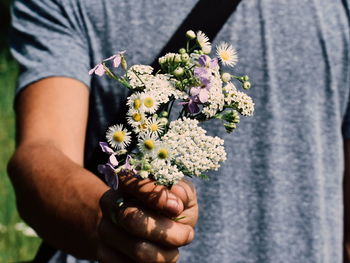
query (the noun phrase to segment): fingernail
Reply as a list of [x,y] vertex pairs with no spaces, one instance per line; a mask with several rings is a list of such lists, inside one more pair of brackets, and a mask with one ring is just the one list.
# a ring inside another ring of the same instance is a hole
[[166,206],[168,211],[172,213],[177,214],[179,209],[179,205],[177,201],[176,197],[169,196],[168,201],[167,199],[167,204]]
[[194,237],[194,231],[192,231],[194,230],[190,231],[188,238],[187,243],[191,243],[193,241]]

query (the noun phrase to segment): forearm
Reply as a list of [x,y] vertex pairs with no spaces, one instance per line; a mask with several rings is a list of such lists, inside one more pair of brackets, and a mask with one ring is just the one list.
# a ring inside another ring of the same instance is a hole
[[104,192],[109,189],[102,181],[79,165],[75,163],[52,144],[45,142],[21,145],[16,151],[9,164],[9,174],[14,186],[16,192],[18,209],[21,215],[38,233],[42,237],[49,243],[58,248],[78,256],[86,258],[94,258],[97,243],[96,230],[100,215],[99,200]]

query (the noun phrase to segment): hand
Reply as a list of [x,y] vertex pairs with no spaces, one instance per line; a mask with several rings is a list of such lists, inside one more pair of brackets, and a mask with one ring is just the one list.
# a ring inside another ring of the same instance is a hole
[[[147,180],[139,180],[133,177],[121,177],[120,190],[123,196],[130,196],[134,198],[132,201],[125,201],[126,204],[120,209],[117,208],[117,201],[121,195],[120,193],[112,190],[107,191],[101,199],[102,218],[99,224],[98,231],[100,242],[98,253],[99,261],[103,263],[126,262],[145,262],[149,263],[164,262],[176,262],[179,257],[178,247],[188,244],[194,239],[194,227],[197,221],[198,215],[198,206],[194,187],[188,182],[182,181],[175,185],[170,190],[163,186],[156,186],[153,181]],[[177,219],[170,219],[176,217]]]

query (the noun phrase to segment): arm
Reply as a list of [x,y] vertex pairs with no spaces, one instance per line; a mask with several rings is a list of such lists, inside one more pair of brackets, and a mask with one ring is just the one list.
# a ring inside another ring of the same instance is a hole
[[344,202],[344,263],[349,263],[350,261],[350,140],[344,140],[344,155],[345,169],[343,182]]
[[94,229],[98,223],[99,199],[108,188],[98,178],[82,168],[83,158],[84,138],[87,119],[88,97],[88,90],[85,85],[72,79],[64,78],[50,78],[34,83],[23,91],[17,101],[17,150],[10,161],[8,170],[16,192],[18,208],[21,215],[38,233],[42,237],[55,247],[59,247],[77,255],[92,258],[97,242]]
[[[155,262],[170,261],[174,263],[179,255],[176,247],[189,243],[193,237],[193,227],[197,218],[197,205],[194,191],[186,184],[180,185],[172,190],[179,198],[162,187],[155,188],[152,182],[137,183],[132,177],[123,181],[123,190],[142,200],[148,207],[162,209],[169,214],[185,214],[187,222],[180,223],[174,222],[167,218],[150,212],[140,204],[129,207],[119,215],[120,228],[112,224],[109,213],[115,205],[115,196],[101,180],[82,167],[89,94],[86,86],[80,82],[69,78],[56,77],[41,80],[27,87],[19,96],[17,106],[17,148],[8,166],[9,174],[15,188],[19,212],[24,219],[51,245],[82,258],[98,259],[104,262],[112,262],[116,259],[128,262],[126,258],[143,262],[145,254]],[[137,224],[140,231],[129,234],[129,226]],[[176,208],[167,206],[169,199],[175,200],[177,204]],[[162,243],[173,248],[165,250],[156,244]],[[159,232],[167,234],[160,237]],[[138,255],[136,251],[145,252]],[[153,199],[155,191],[157,199]],[[106,209],[101,209],[100,204]]]

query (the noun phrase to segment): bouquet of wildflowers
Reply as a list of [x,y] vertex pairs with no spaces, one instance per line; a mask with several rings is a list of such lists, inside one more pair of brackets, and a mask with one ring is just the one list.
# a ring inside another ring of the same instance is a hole
[[[209,136],[199,123],[213,119],[219,119],[229,133],[233,131],[240,120],[240,115],[251,116],[254,111],[254,104],[251,98],[243,92],[238,90],[231,80],[237,81],[244,89],[249,89],[251,85],[248,76],[236,76],[226,72],[222,72],[221,66],[232,67],[237,63],[238,59],[236,51],[230,44],[223,42],[216,47],[216,58],[209,57],[212,47],[207,36],[201,30],[196,33],[190,30],[186,33],[187,41],[186,48],[182,48],[176,53],[169,53],[159,58],[160,71],[155,72],[151,66],[145,65],[134,65],[128,68],[124,51],[118,53],[96,65],[89,73],[101,76],[105,74],[114,79],[130,90],[131,94],[127,99],[126,104],[128,111],[125,124],[117,124],[109,127],[106,133],[107,142],[100,143],[103,152],[109,155],[108,163],[98,166],[98,170],[104,175],[107,183],[114,188],[118,188],[118,176],[132,175],[141,179],[149,178],[154,180],[156,184],[164,185],[169,187],[179,181],[185,176],[195,176],[207,178],[206,172],[220,168],[220,163],[226,160],[226,153],[224,147],[224,141],[218,137]],[[111,70],[119,67],[123,69],[122,75],[116,73]],[[107,65],[112,64],[113,68]]]

